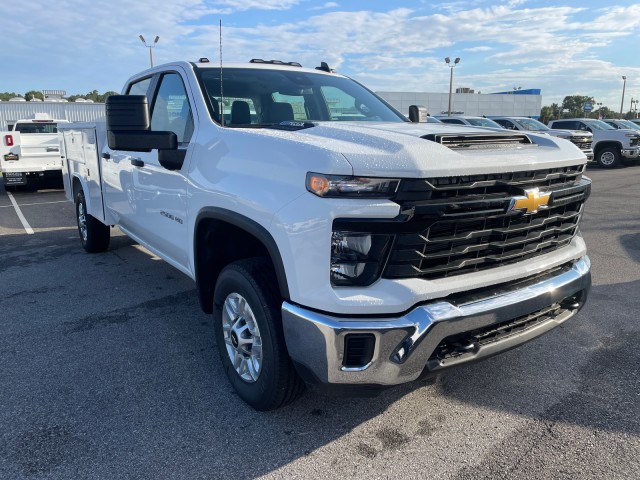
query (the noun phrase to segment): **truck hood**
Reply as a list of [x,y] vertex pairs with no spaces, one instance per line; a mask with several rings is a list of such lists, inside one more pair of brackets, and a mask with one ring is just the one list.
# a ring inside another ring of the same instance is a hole
[[[326,122],[313,127],[293,132],[279,132],[306,144],[329,150],[343,155],[353,168],[353,175],[406,177],[449,176],[462,174],[493,173],[561,167],[585,162],[584,154],[571,143],[557,140],[552,136],[529,133],[525,134],[533,143],[529,145],[506,146],[498,141],[502,138],[525,135],[524,133],[455,125],[402,123]],[[432,135],[458,135],[469,138],[475,135],[493,135],[497,140],[479,148],[474,147],[453,149],[422,137]]]

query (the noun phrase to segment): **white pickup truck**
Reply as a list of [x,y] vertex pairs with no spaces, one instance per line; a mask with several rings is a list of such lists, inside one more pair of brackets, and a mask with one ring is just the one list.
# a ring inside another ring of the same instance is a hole
[[116,225],[130,237],[196,281],[202,310],[213,314],[218,350],[228,378],[242,399],[258,410],[274,409],[295,399],[306,384],[332,389],[373,392],[497,354],[527,342],[573,317],[586,302],[591,283],[590,262],[578,227],[592,183],[584,174],[586,157],[575,145],[551,136],[428,123],[412,123],[363,86],[323,65],[311,70],[294,63],[254,60],[221,68],[202,61],[164,64],[131,77],[120,94],[106,100],[106,123],[69,124],[60,127],[66,197],[75,202],[80,241],[89,253],[107,250],[111,226]]
[[0,165],[5,187],[12,187],[26,185],[29,178],[59,177],[62,171],[57,130],[58,125],[69,122],[65,120],[50,119],[47,114],[36,114],[34,119],[28,119],[18,120],[10,131],[0,132]]
[[604,168],[615,168],[620,166],[624,163],[638,162],[640,159],[640,134],[637,130],[631,129],[617,129],[600,120],[584,118],[576,118],[572,119],[562,119],[550,121],[548,125],[551,129],[560,129],[577,130],[589,132],[593,133],[593,144],[594,158],[598,165]]

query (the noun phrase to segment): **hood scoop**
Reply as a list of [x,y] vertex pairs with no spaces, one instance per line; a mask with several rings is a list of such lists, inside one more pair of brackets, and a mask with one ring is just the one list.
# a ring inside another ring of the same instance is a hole
[[430,134],[420,137],[427,140],[438,143],[452,149],[500,149],[517,148],[526,145],[530,146],[535,145],[528,136],[521,134],[480,133],[478,134]]

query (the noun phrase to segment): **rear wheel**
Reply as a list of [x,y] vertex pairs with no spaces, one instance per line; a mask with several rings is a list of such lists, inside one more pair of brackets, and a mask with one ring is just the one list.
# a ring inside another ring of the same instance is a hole
[[217,281],[214,296],[214,327],[219,354],[227,377],[240,397],[253,408],[263,411],[276,409],[296,399],[304,389],[304,384],[295,370],[287,351],[281,321],[281,300],[277,287],[277,282],[271,264],[263,258],[253,258],[234,262],[223,269]]
[[621,160],[621,156],[618,148],[614,147],[607,147],[598,151],[596,160],[599,166],[603,168],[615,168],[620,166]]
[[87,213],[86,201],[82,189],[79,189],[75,195],[76,215],[79,234],[83,248],[90,253],[95,253],[104,251],[108,248],[110,239],[110,227],[103,224],[92,216]]

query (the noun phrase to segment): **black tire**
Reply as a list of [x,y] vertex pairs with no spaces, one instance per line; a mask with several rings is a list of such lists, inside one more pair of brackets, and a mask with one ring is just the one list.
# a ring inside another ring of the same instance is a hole
[[[298,375],[287,352],[281,320],[281,300],[272,266],[265,258],[251,258],[234,262],[223,269],[218,278],[214,294],[214,329],[220,357],[226,374],[231,384],[242,399],[256,410],[265,411],[279,408],[295,400],[304,391],[304,384]],[[240,353],[241,343],[251,345],[249,352]],[[243,315],[235,315],[233,305],[241,305]],[[244,321],[244,333],[236,334]],[[232,361],[232,357],[241,364],[236,368]],[[244,379],[238,370],[242,371],[244,366]],[[245,303],[250,309],[244,308]]]
[[110,240],[110,228],[99,221],[89,214],[88,215],[85,198],[82,188],[75,193],[75,209],[79,235],[84,249],[89,253],[97,253],[107,250]]
[[621,155],[619,149],[615,147],[606,147],[599,150],[596,156],[596,160],[599,166],[603,168],[618,168],[621,164]]

